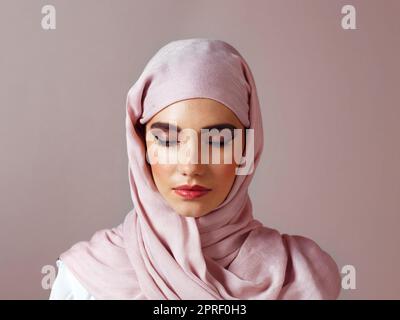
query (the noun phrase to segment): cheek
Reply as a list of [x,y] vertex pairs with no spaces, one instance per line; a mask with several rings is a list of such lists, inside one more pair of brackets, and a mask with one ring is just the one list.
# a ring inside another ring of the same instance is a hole
[[152,171],[154,181],[159,190],[169,188],[170,182],[169,184],[170,177],[171,177],[174,170],[174,166],[172,165],[158,164],[154,164],[150,166]]
[[236,176],[235,172],[236,166],[236,164],[232,163],[234,164],[224,164],[212,166],[213,175],[215,178],[216,183],[218,184],[220,188],[230,188],[230,187],[234,180]]
[[[160,192],[161,192],[170,188],[170,184],[169,181],[172,174],[175,169],[175,166],[161,163],[157,161],[162,162],[162,160],[166,155],[165,149],[161,148],[151,141],[146,144],[146,151],[150,161],[149,166],[150,167],[154,182]],[[155,154],[159,155],[156,157],[153,155]]]

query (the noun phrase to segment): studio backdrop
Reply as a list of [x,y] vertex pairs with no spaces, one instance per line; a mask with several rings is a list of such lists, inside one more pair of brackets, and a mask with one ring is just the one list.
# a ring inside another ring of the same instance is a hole
[[125,122],[126,94],[156,50],[171,41],[198,37],[225,40],[241,52],[251,67],[257,86],[264,127],[264,151],[249,191],[256,217],[265,225],[289,234],[300,234],[313,239],[336,260],[342,279],[341,299],[400,299],[400,231],[400,166],[400,101],[399,97],[400,51],[400,2],[396,0],[372,1],[253,0],[193,1],[121,1],[1,0],[0,8],[0,299],[47,299],[57,270],[57,256],[78,241],[88,240],[95,231],[118,225],[132,208],[128,179],[128,159],[126,151]]

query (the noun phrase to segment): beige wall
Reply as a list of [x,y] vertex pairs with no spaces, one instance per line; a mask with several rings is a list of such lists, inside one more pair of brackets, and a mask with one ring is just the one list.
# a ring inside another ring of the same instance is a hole
[[[80,240],[87,240],[96,230],[117,225],[131,208],[127,171],[127,159],[125,147],[125,95],[156,50],[171,40],[193,37],[219,38],[233,44],[247,59],[255,76],[263,111],[265,146],[263,157],[250,190],[256,217],[282,232],[300,234],[313,238],[334,257],[340,267],[351,263],[356,269],[356,290],[343,290],[340,298],[400,298],[400,243],[399,162],[400,111],[399,107],[400,1],[281,1],[76,1],[2,0],[0,6],[0,255],[0,298],[46,299],[50,292],[42,288],[42,266],[54,264],[58,254]],[[41,7],[49,2],[56,7],[57,30],[47,31],[41,29]],[[357,30],[341,29],[341,6],[352,3],[357,9]]]

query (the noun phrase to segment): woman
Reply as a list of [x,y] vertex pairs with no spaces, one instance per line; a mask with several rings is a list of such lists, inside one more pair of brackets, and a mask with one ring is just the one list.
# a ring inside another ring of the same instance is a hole
[[[253,217],[252,204],[248,194],[248,188],[260,160],[263,148],[263,132],[261,112],[253,76],[247,63],[237,50],[224,41],[196,38],[173,41],[162,47],[148,63],[137,81],[128,92],[126,107],[126,127],[129,164],[129,179],[133,208],[126,216],[124,221],[118,227],[97,231],[89,241],[79,242],[60,256],[57,262],[59,270],[49,299],[336,299],[340,291],[340,275],[335,261],[312,240],[304,237],[286,235],[265,226]],[[234,161],[220,161],[226,156]],[[217,163],[212,156],[220,157]]]

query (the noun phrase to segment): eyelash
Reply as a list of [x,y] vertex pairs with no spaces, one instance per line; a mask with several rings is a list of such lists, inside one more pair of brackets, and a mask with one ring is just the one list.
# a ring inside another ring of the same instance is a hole
[[[156,140],[158,144],[164,147],[171,147],[171,145],[168,145],[172,142],[169,140],[163,140],[158,138],[160,137],[155,136]],[[209,145],[211,145],[215,147],[219,147],[221,148],[230,143],[233,140],[230,140],[226,142],[225,141],[221,141],[217,143],[209,141]]]

